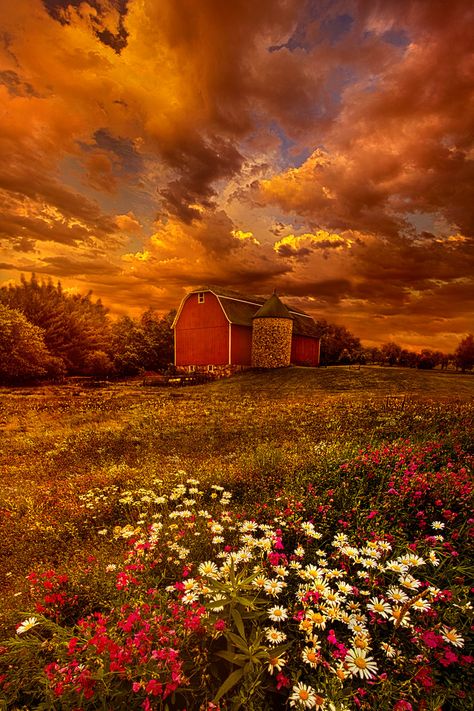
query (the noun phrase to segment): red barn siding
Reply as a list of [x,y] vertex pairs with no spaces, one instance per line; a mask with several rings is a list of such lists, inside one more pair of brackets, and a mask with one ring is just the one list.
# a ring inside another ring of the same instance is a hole
[[297,365],[306,365],[315,366],[319,365],[319,347],[320,341],[316,338],[312,338],[293,334],[291,356],[291,363]]
[[[180,314],[175,326],[175,362],[176,366],[195,365],[224,365],[228,363],[229,351],[229,323],[216,297],[209,292],[205,292],[205,300],[203,304],[198,303],[198,294],[194,293],[189,296],[184,303]],[[213,324],[208,327],[204,324]]]
[[250,366],[251,362],[252,330],[248,327],[234,324],[231,325],[231,363],[234,365],[246,365]]

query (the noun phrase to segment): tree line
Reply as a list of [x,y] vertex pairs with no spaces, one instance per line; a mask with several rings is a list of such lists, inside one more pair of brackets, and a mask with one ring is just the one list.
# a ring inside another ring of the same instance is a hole
[[[39,379],[60,380],[67,375],[110,377],[132,376],[147,371],[162,371],[173,368],[173,332],[171,327],[176,311],[160,316],[150,308],[136,319],[126,315],[113,322],[100,300],[93,301],[91,292],[84,295],[66,293],[59,282],[39,281],[34,274],[28,280],[23,276],[20,284],[0,287],[0,382],[15,384]],[[438,351],[424,350],[419,353],[410,352],[393,343],[384,344],[381,348],[365,348],[357,337],[344,327],[321,320],[317,322],[321,340],[321,365],[375,363],[380,365],[413,367],[429,369],[439,366],[444,369],[451,365],[464,371],[472,369],[474,362],[474,338],[471,333],[463,339],[453,354],[446,355]]]
[[137,374],[145,370],[165,369],[173,361],[173,334],[171,326],[175,314],[171,311],[165,316],[159,316],[150,308],[138,318],[124,316],[113,322],[100,300],[93,301],[91,291],[84,296],[65,292],[60,283],[54,285],[52,281],[39,281],[33,274],[29,280],[23,277],[20,284],[0,287],[0,380],[7,383],[21,382],[43,378],[60,381],[65,375],[124,376]]
[[474,367],[474,336],[470,333],[460,342],[454,352],[447,354],[437,350],[423,349],[419,352],[412,351],[404,348],[394,342],[388,342],[379,347],[364,347],[358,338],[354,336],[344,327],[320,321],[321,343],[321,365],[348,364],[374,364],[378,365],[416,368],[424,370],[430,370],[438,367],[443,370],[451,368],[464,372]]

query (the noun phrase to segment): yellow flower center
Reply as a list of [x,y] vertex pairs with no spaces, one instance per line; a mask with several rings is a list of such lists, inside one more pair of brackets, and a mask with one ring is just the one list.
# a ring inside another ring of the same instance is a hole
[[355,657],[354,662],[354,663],[358,668],[363,669],[367,668],[367,664],[366,660],[362,657]]
[[308,700],[309,696],[309,694],[305,689],[304,691],[303,689],[299,691],[299,698],[304,701]]
[[319,613],[314,613],[312,616],[312,620],[317,624],[319,624],[323,622],[323,616]]
[[316,695],[316,705],[321,705],[323,704],[325,700],[324,697],[322,697],[318,695]]
[[313,663],[317,661],[318,658],[314,651],[311,651],[306,654],[308,660]]
[[374,604],[374,609],[379,612],[383,612],[384,611],[384,607],[381,603],[378,603]]
[[360,649],[363,649],[367,647],[367,641],[364,639],[359,637],[355,639],[355,646]]

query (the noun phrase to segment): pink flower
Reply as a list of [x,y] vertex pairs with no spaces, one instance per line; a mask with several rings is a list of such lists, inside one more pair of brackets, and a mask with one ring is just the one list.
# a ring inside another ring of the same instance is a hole
[[442,666],[447,667],[451,664],[452,664],[458,661],[458,656],[451,650],[447,648],[445,648],[444,656],[440,658],[438,660]]
[[154,679],[151,679],[151,680],[147,682],[145,689],[145,690],[147,694],[151,694],[154,696],[161,694],[163,689],[162,684],[158,681]]
[[281,689],[282,688],[289,688],[291,683],[289,678],[285,676],[281,671],[277,676],[276,678],[277,684],[277,690]]
[[431,630],[428,630],[423,633],[422,638],[423,641],[428,647],[433,648],[439,647],[443,641],[441,636],[436,634]]
[[425,667],[421,667],[415,676],[415,679],[421,683],[424,688],[430,688],[435,684],[431,676],[429,667],[423,666]]
[[395,704],[393,708],[393,711],[413,711],[413,708],[411,704],[407,701],[403,700],[398,700]]

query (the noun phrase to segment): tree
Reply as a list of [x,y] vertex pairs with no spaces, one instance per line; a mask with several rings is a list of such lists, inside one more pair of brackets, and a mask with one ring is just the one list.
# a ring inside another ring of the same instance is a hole
[[324,320],[316,322],[321,335],[321,364],[326,365],[347,362],[352,362],[357,359],[361,351],[360,339],[355,336],[343,326],[331,324]]
[[443,360],[445,357],[442,352],[438,351],[433,351],[429,349],[423,349],[420,354],[417,366],[420,369],[432,369],[443,362]]
[[133,319],[128,316],[122,317],[112,328],[112,344],[114,365],[117,371],[124,375],[131,375],[148,370],[162,370],[167,368],[173,360],[173,332],[171,328],[175,313],[173,310],[163,317],[159,317],[152,309],[148,309],[139,319]]
[[402,349],[400,353],[398,361],[398,365],[402,367],[407,367],[414,368],[418,366],[419,356],[416,352],[407,350],[408,349]]
[[44,341],[44,330],[30,323],[20,311],[6,307],[0,303],[0,380],[9,384],[17,383],[44,377],[60,377],[65,373],[61,360],[52,356],[49,352]]
[[64,293],[60,283],[54,285],[51,280],[39,282],[34,273],[28,282],[23,276],[20,285],[12,285],[0,288],[0,302],[10,308],[20,310],[31,323],[43,329],[45,344],[52,355],[62,360],[68,372],[78,374],[87,373],[91,355],[96,351],[103,352],[110,348],[110,327],[107,311],[99,300],[94,303],[91,298],[91,291],[87,295],[69,294]]
[[462,372],[473,369],[474,363],[474,334],[468,334],[459,344],[454,354],[455,363],[457,368],[461,368]]
[[400,346],[393,342],[388,343],[383,345],[381,351],[383,362],[387,363],[391,366],[395,365],[398,363],[402,350]]

